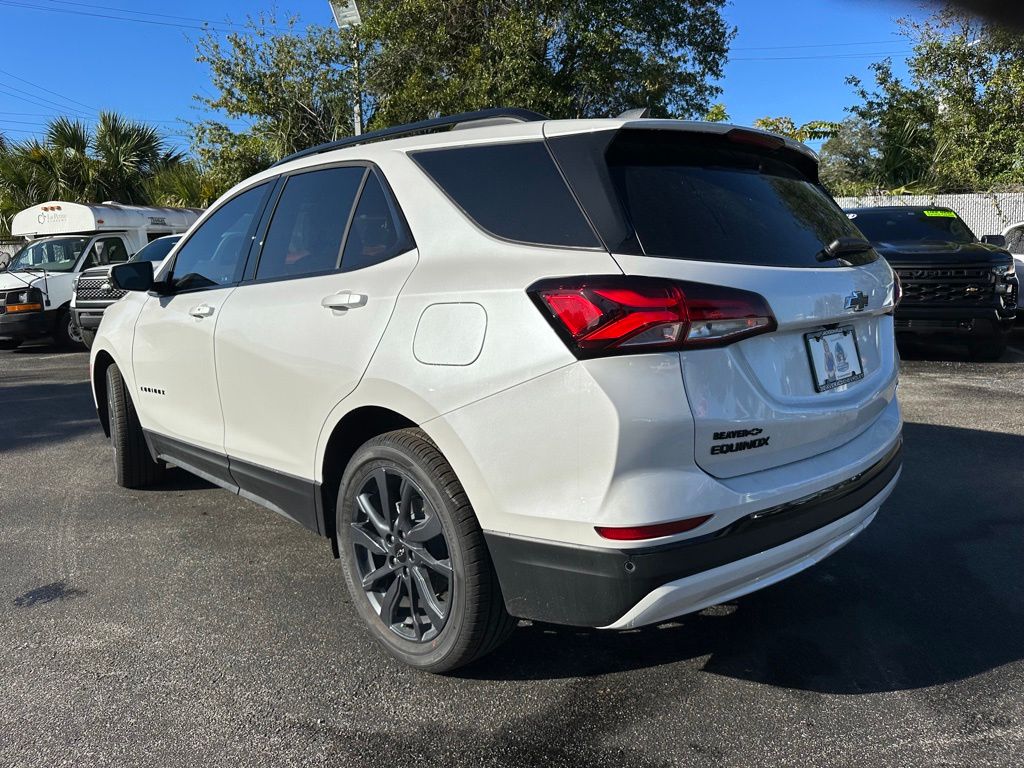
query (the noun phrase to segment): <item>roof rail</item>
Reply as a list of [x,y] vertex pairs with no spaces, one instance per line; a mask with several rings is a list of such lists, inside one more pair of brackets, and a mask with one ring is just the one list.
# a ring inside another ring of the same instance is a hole
[[335,150],[385,139],[390,139],[414,134],[438,131],[446,128],[471,127],[467,124],[479,122],[483,125],[493,125],[505,122],[531,122],[547,120],[545,116],[529,110],[514,108],[494,108],[440,117],[384,129],[321,144],[292,154],[274,163],[273,167],[301,158]]

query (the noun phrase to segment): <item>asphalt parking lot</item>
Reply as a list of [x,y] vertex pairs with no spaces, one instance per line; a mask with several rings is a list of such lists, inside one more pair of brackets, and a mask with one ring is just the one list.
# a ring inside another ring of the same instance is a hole
[[624,633],[602,633],[523,625],[501,651],[452,678],[410,672],[376,650],[356,623],[327,544],[274,514],[182,474],[157,491],[131,492],[114,487],[107,444],[96,422],[87,384],[87,355],[33,347],[0,355],[0,766],[244,765],[445,766],[1020,766],[1024,759],[1024,353],[1013,349],[999,364],[969,364],[954,350],[906,350],[901,395],[907,424],[904,478],[874,524],[847,548],[810,571],[754,595],[660,627]]

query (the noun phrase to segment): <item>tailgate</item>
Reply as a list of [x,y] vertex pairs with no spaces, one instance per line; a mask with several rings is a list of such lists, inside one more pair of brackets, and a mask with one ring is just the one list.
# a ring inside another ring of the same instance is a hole
[[[615,256],[627,273],[669,277],[736,287],[761,293],[768,301],[778,321],[778,330],[721,348],[680,352],[684,383],[695,424],[696,463],[713,476],[727,478],[795,462],[842,445],[864,431],[894,399],[898,372],[891,314],[884,314],[892,274],[882,259],[865,266],[837,269],[799,269],[691,262],[630,256]],[[860,365],[864,378],[818,392],[806,337],[831,328],[851,328],[854,333],[831,346],[835,367]],[[848,307],[848,298],[859,292],[868,300],[860,312]]]

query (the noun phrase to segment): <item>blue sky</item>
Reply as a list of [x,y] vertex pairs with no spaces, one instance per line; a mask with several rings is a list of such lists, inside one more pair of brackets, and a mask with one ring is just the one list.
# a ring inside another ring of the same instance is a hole
[[[71,113],[86,118],[105,108],[158,124],[179,147],[187,145],[187,129],[181,121],[199,117],[192,96],[209,88],[208,72],[194,60],[194,39],[199,35],[198,20],[242,22],[247,13],[268,5],[238,0],[180,0],[176,3],[118,0],[0,0],[0,132],[16,140],[38,133],[49,116]],[[723,80],[723,100],[734,122],[745,124],[764,115],[789,115],[799,122],[815,119],[839,120],[854,97],[843,81],[848,74],[867,75],[869,63],[891,53],[900,65],[909,46],[895,35],[895,18],[908,14],[924,16],[920,4],[903,0],[733,0],[725,15],[739,30]],[[296,12],[307,22],[332,23],[327,0],[281,0],[278,7]]]

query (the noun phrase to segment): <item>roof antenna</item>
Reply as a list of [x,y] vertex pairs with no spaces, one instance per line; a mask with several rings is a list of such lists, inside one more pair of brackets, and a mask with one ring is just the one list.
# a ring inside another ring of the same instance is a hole
[[646,107],[644,108],[639,108],[627,110],[618,115],[618,119],[624,119],[628,120],[637,119],[645,119],[650,117],[650,109]]

